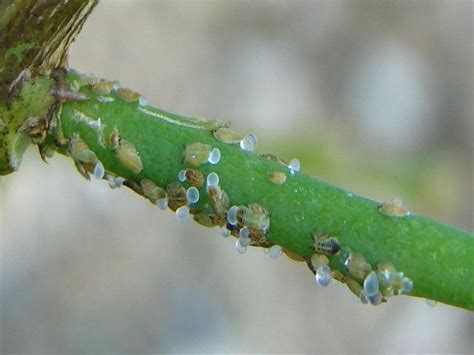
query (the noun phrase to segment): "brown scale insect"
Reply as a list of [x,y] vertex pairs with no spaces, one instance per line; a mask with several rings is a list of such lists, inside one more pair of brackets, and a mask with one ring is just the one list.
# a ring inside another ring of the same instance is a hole
[[139,100],[141,96],[140,94],[130,89],[126,88],[119,88],[116,93],[121,99],[127,102],[134,102]]
[[251,246],[268,248],[272,246],[272,244],[268,242],[266,235],[262,230],[251,228],[249,228],[249,237],[251,240],[250,246],[251,244]]
[[370,264],[366,262],[364,256],[358,253],[351,253],[344,263],[345,267],[349,273],[354,278],[359,281],[363,281],[368,274],[373,270]]
[[313,235],[314,240],[313,245],[316,253],[321,254],[328,256],[337,255],[340,251],[341,245],[337,238],[331,237],[326,234],[321,234],[319,235]]
[[204,183],[204,176],[199,170],[193,169],[187,169],[185,175],[188,182],[193,186],[197,187],[198,189],[202,187]]
[[90,150],[88,146],[80,137],[78,133],[74,133],[70,141],[68,146],[71,156],[76,162],[90,164],[95,164],[98,159],[94,152]]
[[143,190],[143,195],[147,198],[154,204],[156,204],[157,200],[161,199],[166,197],[166,191],[160,187],[158,186],[152,181],[148,179],[144,179],[140,181],[141,186]]
[[168,194],[168,207],[174,211],[176,211],[179,207],[187,205],[187,196],[186,189],[178,182],[173,182],[166,187],[166,191]]
[[219,218],[219,225],[225,224],[227,210],[229,209],[230,201],[228,196],[226,192],[218,186],[209,186],[208,189],[209,200],[213,208],[215,213]]
[[110,136],[110,142],[116,157],[123,166],[134,173],[137,174],[141,172],[143,168],[143,164],[138,152],[135,147],[134,144],[121,138],[118,130],[115,127]]
[[215,138],[221,142],[228,144],[238,144],[241,140],[242,138],[243,137],[231,129],[227,127],[223,126],[225,127],[219,127],[213,130],[213,135]]
[[237,220],[240,225],[260,230],[266,235],[270,225],[270,217],[269,212],[258,203],[253,203],[248,206],[250,207],[243,206],[239,206],[237,213]]
[[267,174],[269,181],[277,185],[282,185],[286,182],[287,176],[285,173],[277,171],[273,171],[275,172],[271,172]]
[[140,173],[143,168],[143,164],[139,155],[135,147],[131,142],[121,139],[120,144],[116,147],[114,151],[117,158],[124,167],[136,174]]
[[112,91],[118,84],[117,82],[113,81],[101,80],[97,80],[99,81],[94,81],[91,86],[92,91],[97,94],[102,95],[109,95]]

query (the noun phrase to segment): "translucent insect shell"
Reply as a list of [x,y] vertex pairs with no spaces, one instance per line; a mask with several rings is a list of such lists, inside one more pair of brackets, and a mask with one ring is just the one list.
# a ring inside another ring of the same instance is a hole
[[321,266],[317,269],[315,277],[317,285],[322,287],[326,287],[330,284],[332,279],[330,266],[325,265]]
[[246,151],[253,152],[255,149],[257,145],[257,138],[255,134],[249,133],[241,139],[240,143],[240,147],[241,149]]
[[185,144],[183,152],[183,163],[196,167],[207,162],[211,151],[211,147],[209,145],[198,142],[193,143]]

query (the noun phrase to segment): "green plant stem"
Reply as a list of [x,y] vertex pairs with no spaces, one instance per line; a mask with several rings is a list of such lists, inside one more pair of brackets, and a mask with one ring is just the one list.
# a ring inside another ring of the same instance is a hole
[[[87,101],[63,104],[57,111],[58,104],[51,91],[59,85],[50,76],[53,69],[66,67],[67,50],[95,5],[97,0],[42,1],[30,0],[0,0],[0,174],[8,174],[18,169],[23,152],[30,143],[39,144],[44,155],[53,147],[68,156],[67,141],[77,132],[103,163],[108,172],[127,178],[129,187],[147,177],[162,187],[177,180],[178,171],[185,167],[182,162],[183,145],[192,142],[207,143],[222,150],[222,159],[216,166],[205,164],[198,168],[205,174],[215,171],[220,175],[220,185],[228,192],[232,205],[246,205],[256,202],[270,210],[271,218],[268,241],[307,259],[313,254],[312,234],[326,233],[338,238],[343,246],[362,254],[374,268],[379,262],[391,262],[413,280],[414,288],[410,294],[474,310],[474,237],[470,234],[414,214],[403,218],[385,216],[378,212],[377,203],[299,173],[289,177],[284,185],[278,186],[268,181],[267,173],[274,171],[288,172],[285,166],[241,150],[238,146],[224,144],[214,139],[210,131],[215,125],[211,122],[201,122],[122,100],[113,92],[107,102],[85,85],[80,90],[90,97]],[[114,127],[120,132],[121,137],[133,143],[139,152],[144,168],[137,175],[120,164],[109,142],[109,137]],[[103,146],[95,129],[86,123],[88,118],[95,120],[99,118],[103,128]],[[330,266],[345,273],[340,257],[331,257]],[[206,189],[201,189],[201,200],[194,212],[203,210],[207,202]],[[57,113],[57,120],[44,141],[44,134],[50,125],[52,111]],[[69,82],[84,81],[78,74],[69,73]],[[65,137],[59,137],[58,132],[64,133]]]
[[[474,240],[473,235],[413,213],[402,218],[383,215],[378,210],[379,203],[364,198],[306,175],[302,172],[293,176],[289,174],[286,183],[280,186],[268,181],[267,173],[274,171],[288,172],[288,168],[276,162],[264,159],[255,154],[241,150],[238,145],[224,144],[213,137],[211,130],[216,124],[175,115],[147,106],[141,106],[136,102],[126,102],[114,93],[107,95],[114,102],[103,102],[103,97],[94,93],[86,84],[79,90],[90,98],[86,101],[64,104],[58,118],[67,139],[78,133],[105,166],[106,170],[136,183],[146,178],[163,187],[177,180],[178,171],[189,167],[182,163],[183,145],[197,141],[219,148],[222,153],[221,161],[217,165],[203,164],[198,168],[206,175],[214,171],[218,173],[221,187],[228,193],[232,205],[247,205],[251,203],[259,203],[271,212],[271,221],[267,241],[306,258],[314,254],[312,234],[326,233],[337,238],[343,246],[363,255],[373,267],[381,262],[391,262],[413,280],[414,287],[410,295],[434,300],[472,310],[474,309]],[[116,128],[122,137],[135,145],[143,163],[143,170],[136,174],[124,168],[117,159],[109,142],[109,136]],[[89,119],[100,119],[104,130],[105,146],[100,145],[97,133],[81,117]],[[330,266],[344,273],[341,257],[330,257]],[[206,191],[202,188],[200,201],[195,210],[202,211],[208,201]],[[69,73],[69,82],[85,81],[77,73]],[[61,151],[68,154],[64,146]]]

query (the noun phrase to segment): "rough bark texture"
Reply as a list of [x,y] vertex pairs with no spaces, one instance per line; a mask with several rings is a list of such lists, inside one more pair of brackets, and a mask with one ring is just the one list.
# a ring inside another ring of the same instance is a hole
[[50,92],[54,81],[48,77],[52,69],[66,67],[68,50],[97,1],[93,0],[72,0],[68,1],[58,0],[41,1],[31,0],[5,0],[0,3],[0,174],[8,174],[18,169],[22,154],[30,142],[39,143],[43,138],[55,106],[55,101]]

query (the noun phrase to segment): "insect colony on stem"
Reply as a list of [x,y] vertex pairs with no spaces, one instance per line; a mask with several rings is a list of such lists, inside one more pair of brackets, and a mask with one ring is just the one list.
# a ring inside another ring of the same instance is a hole
[[[118,163],[127,171],[132,174],[128,179],[108,171],[104,165],[77,132],[73,133],[67,144],[68,151],[81,174],[88,178],[90,173],[97,179],[107,178],[110,188],[117,188],[126,185],[145,197],[152,203],[163,210],[169,208],[174,211],[178,220],[186,220],[191,213],[195,221],[207,227],[219,227],[224,238],[232,234],[236,239],[235,248],[238,253],[244,254],[249,246],[262,247],[274,260],[284,253],[293,259],[306,262],[315,275],[316,285],[326,287],[335,279],[345,284],[362,302],[376,305],[386,301],[391,296],[410,292],[413,288],[413,281],[389,263],[379,263],[374,269],[363,255],[344,247],[337,238],[326,233],[312,233],[313,256],[305,258],[270,242],[271,212],[258,203],[232,205],[228,195],[221,185],[221,178],[214,170],[205,175],[199,168],[205,166],[212,168],[221,163],[222,153],[219,148],[200,142],[188,142],[183,147],[181,164],[185,167],[177,173],[177,179],[162,187],[151,179],[134,177],[143,171],[144,165],[139,152],[133,143],[122,136],[117,127],[113,127],[106,143]],[[139,94],[126,88],[120,88],[116,82],[93,79],[90,83],[92,92],[102,97],[117,98],[125,102],[145,106],[147,101]],[[217,126],[209,132],[218,142],[235,146],[246,153],[252,153],[257,148],[257,135],[250,133],[242,137],[226,124]],[[377,207],[379,213],[390,218],[401,218],[409,216],[409,212],[403,206],[399,198],[383,203]],[[292,159],[288,164],[274,154],[262,154],[260,158],[272,161],[288,169],[290,178],[296,176],[300,170],[300,163],[298,159]],[[266,172],[266,180],[280,188],[288,182],[288,176],[284,171],[275,170]],[[79,115],[76,123],[84,122],[98,135],[103,135],[105,125],[99,119],[95,120]],[[343,265],[343,270],[332,270],[330,264],[337,257]],[[64,142],[63,132],[57,132],[58,142]]]

